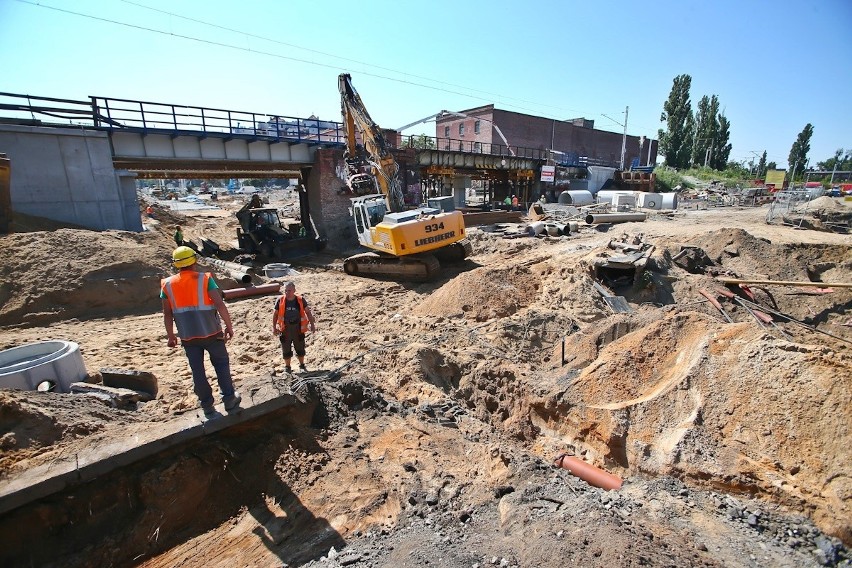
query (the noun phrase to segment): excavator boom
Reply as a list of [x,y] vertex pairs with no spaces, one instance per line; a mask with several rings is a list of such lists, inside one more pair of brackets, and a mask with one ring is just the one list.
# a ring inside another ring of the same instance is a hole
[[[365,176],[374,175],[378,191],[385,196],[391,213],[404,210],[404,199],[398,172],[398,166],[393,157],[386,139],[378,125],[373,121],[353,85],[349,74],[340,74],[339,79],[339,89],[341,97],[341,107],[347,148],[345,157],[350,170],[348,184],[355,194],[373,193],[373,191],[363,191],[370,186]],[[364,157],[357,147],[356,132],[361,132],[364,151],[368,155]],[[373,172],[367,173],[362,171],[366,167],[371,168]]]

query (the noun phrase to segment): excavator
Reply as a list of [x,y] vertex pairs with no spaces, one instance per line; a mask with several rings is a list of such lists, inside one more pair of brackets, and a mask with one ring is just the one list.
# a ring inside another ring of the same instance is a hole
[[[345,161],[347,166],[347,188],[358,197],[352,198],[351,210],[360,244],[373,251],[348,257],[344,261],[344,271],[351,275],[372,275],[427,282],[440,272],[440,261],[459,261],[472,254],[472,245],[466,237],[463,216],[460,211],[444,211],[440,208],[426,207],[406,210],[399,174],[399,166],[392,155],[389,144],[378,125],[373,121],[353,85],[349,74],[340,74],[338,83],[341,99],[341,110],[346,141]],[[363,143],[358,145],[358,135]]]

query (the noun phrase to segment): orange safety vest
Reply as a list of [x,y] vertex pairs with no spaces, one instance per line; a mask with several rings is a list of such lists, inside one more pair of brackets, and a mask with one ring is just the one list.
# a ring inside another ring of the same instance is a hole
[[[309,326],[309,322],[304,307],[304,303],[302,299],[299,295],[295,295],[300,311],[300,333],[304,335],[308,332]],[[286,309],[286,295],[280,296],[277,315],[277,320],[279,328],[283,333],[286,329],[286,322],[284,321],[284,317]]]
[[203,338],[209,337],[221,332],[221,326],[217,309],[208,293],[208,285],[212,277],[209,272],[201,273],[194,270],[181,270],[179,273],[161,281],[162,290],[170,303],[177,328],[179,337],[183,340]]

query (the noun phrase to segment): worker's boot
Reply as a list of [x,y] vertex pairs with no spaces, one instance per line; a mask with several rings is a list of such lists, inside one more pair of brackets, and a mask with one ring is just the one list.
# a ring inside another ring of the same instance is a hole
[[292,373],[292,369],[291,366],[287,365],[287,367],[286,365],[284,371],[286,374],[290,374]]
[[229,396],[223,397],[223,401],[224,405],[226,411],[230,411],[240,405],[241,397],[236,391],[233,395]]
[[307,372],[307,369],[304,363],[301,363],[299,366],[300,372]]

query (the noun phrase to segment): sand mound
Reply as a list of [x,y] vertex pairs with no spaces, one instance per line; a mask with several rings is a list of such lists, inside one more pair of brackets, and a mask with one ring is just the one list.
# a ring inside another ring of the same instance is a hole
[[800,211],[842,211],[851,207],[852,205],[846,205],[847,202],[827,196],[821,196],[806,203],[800,206],[795,210]]
[[833,268],[839,263],[847,263],[852,261],[852,247],[826,247],[821,245],[793,244],[776,245],[768,240],[755,237],[742,229],[719,229],[721,230],[691,239],[690,243],[701,247],[715,265],[743,276],[758,276],[781,280],[817,280],[823,271]]
[[844,409],[852,408],[852,397],[842,381],[852,374],[852,355],[819,346],[796,345],[762,334],[749,324],[717,325],[698,313],[673,314],[613,341],[557,396],[570,410],[559,415],[557,425],[543,408],[553,408],[553,404],[536,403],[539,420],[563,437],[583,441],[609,463],[631,470],[686,476],[725,490],[769,493],[788,506],[811,508],[815,517],[844,538],[852,537],[852,488],[844,455],[852,440],[852,417]]
[[483,321],[497,317],[507,317],[528,305],[537,297],[540,283],[528,268],[520,266],[505,268],[479,268],[463,274],[449,282],[434,292],[415,308],[414,313],[418,315],[445,316],[455,316],[463,314],[467,318],[479,321]]
[[111,408],[104,402],[97,398],[73,394],[23,392],[11,390],[0,390],[0,432],[6,432],[0,438],[0,471],[4,477],[26,466],[26,458],[48,452],[50,446],[60,441],[67,443],[75,439],[86,437],[107,429],[112,430],[139,419],[139,415]]
[[0,325],[28,324],[119,313],[129,313],[155,310],[159,304],[156,292],[161,278],[171,273],[170,256],[173,244],[158,234],[109,231],[103,232],[69,229],[61,229],[53,232],[38,232],[0,236],[0,244],[5,252],[0,279]]

